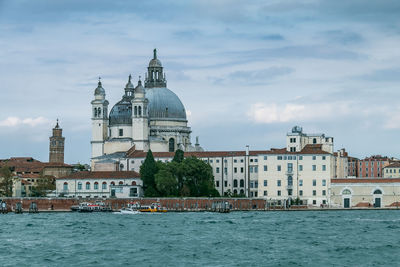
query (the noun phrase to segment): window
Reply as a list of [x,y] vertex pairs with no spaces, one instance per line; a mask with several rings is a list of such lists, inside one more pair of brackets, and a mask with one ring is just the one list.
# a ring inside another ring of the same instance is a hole
[[240,187],[244,187],[244,180],[242,178],[240,181]]
[[316,165],[312,165],[312,170],[315,171],[316,171]]
[[299,156],[299,160],[303,160],[303,156]]
[[234,179],[233,183],[233,187],[238,187],[238,183],[237,179]]
[[254,166],[254,172],[257,173],[258,173],[258,166]]
[[380,189],[376,189],[373,193],[374,194],[382,194],[382,191]]
[[120,180],[119,185],[123,185],[123,181],[121,181]]
[[322,156],[322,160],[326,160],[326,156]]
[[237,163],[237,159],[234,159],[234,163]]
[[228,173],[226,166],[224,169],[224,174],[227,175],[227,171]]
[[296,152],[296,147],[290,147],[290,152]]
[[224,163],[227,163],[227,160],[225,158]]
[[102,184],[102,189],[107,189],[107,184],[108,183],[104,182]]
[[213,163],[213,160],[212,159],[208,162]]
[[268,181],[266,180],[264,180],[264,186],[267,186],[268,185]]
[[63,190],[66,191],[68,190],[68,183],[66,182],[64,182],[63,186]]
[[216,163],[219,163],[219,159],[218,160],[217,158]]
[[138,115],[141,116],[141,115],[142,111],[141,113],[142,109],[140,105],[138,108]]
[[293,195],[293,190],[292,189],[288,189],[288,195],[291,196]]
[[316,156],[312,156],[312,160],[316,160]]
[[257,157],[255,160],[254,158],[254,162],[258,162],[258,161]]
[[250,166],[250,173],[253,173],[253,166]]
[[287,171],[289,172],[293,172],[293,163],[288,163],[287,166]]
[[264,165],[264,171],[267,171],[268,170],[267,165]]
[[313,200],[313,205],[316,205],[316,200]]
[[119,136],[123,136],[123,129],[119,129]]
[[303,190],[299,190],[299,195],[302,196],[303,196]]
[[237,173],[237,167],[234,167],[234,173]]
[[86,185],[86,190],[90,190],[90,182],[87,182]]
[[312,182],[313,186],[316,186],[316,179],[313,179]]
[[303,165],[299,165],[299,171],[303,171]]
[[98,182],[95,182],[94,185],[94,189],[97,190],[98,188]]
[[322,181],[322,186],[326,186],[326,180],[324,178]]
[[268,195],[266,190],[265,190],[263,195],[266,196]]
[[253,162],[253,159],[250,159],[250,162]]
[[175,140],[172,138],[170,138],[169,141],[169,152],[174,152],[175,150]]
[[325,196],[326,196],[326,190],[322,190],[322,195]]
[[281,171],[281,165],[277,165],[277,171]]
[[303,180],[301,178],[299,181],[299,186],[303,186]]
[[219,173],[219,167],[216,167],[216,173]]
[[258,188],[258,181],[255,181],[255,188]]
[[281,185],[281,180],[277,180],[277,186],[280,187]]
[[313,144],[316,144],[317,143],[317,139],[315,138],[313,138]]
[[282,160],[282,156],[277,156],[277,160]]
[[278,196],[281,196],[281,190],[278,190],[277,193]]
[[288,186],[293,186],[293,177],[292,176],[288,176],[288,180],[287,183],[288,181]]
[[244,168],[242,166],[241,168],[241,173],[245,172],[244,171]]
[[240,162],[243,163],[244,161],[245,160],[241,159]]
[[322,171],[326,171],[326,165],[322,165]]
[[264,160],[267,160],[267,156],[264,156]]
[[216,181],[216,187],[219,187],[219,181]]
[[80,181],[78,184],[78,190],[82,190],[82,183]]
[[287,160],[287,156],[283,156],[285,157],[282,159]]
[[316,196],[316,190],[313,190],[312,194],[314,195],[312,196]]
[[224,181],[224,186],[227,187],[227,181]]

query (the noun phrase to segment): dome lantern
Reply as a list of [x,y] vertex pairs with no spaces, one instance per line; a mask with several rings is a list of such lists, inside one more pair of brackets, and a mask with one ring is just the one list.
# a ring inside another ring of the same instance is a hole
[[153,51],[153,59],[150,60],[148,68],[148,72],[146,76],[145,83],[145,87],[147,88],[162,87],[166,87],[166,81],[165,76],[163,72],[163,68],[161,62],[157,58],[157,51],[155,48]]

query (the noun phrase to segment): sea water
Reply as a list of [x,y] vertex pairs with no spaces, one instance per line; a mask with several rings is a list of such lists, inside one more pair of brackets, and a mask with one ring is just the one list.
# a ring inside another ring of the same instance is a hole
[[60,213],[12,214],[0,215],[0,266],[378,266],[400,266],[400,210],[355,210],[348,211],[232,212],[228,214],[202,212],[196,213],[174,213],[125,215],[110,213]]

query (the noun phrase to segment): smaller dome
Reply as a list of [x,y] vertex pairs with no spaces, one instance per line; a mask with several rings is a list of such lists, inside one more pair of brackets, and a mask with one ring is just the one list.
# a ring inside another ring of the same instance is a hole
[[131,82],[131,75],[129,75],[128,83],[126,84],[125,88],[128,89],[134,89],[134,87],[132,83]]
[[95,90],[95,93],[93,94],[98,95],[105,95],[105,91],[103,87],[102,88],[102,84],[100,80],[99,79],[98,86]]
[[138,84],[134,90],[134,93],[136,94],[140,93],[138,94],[145,94],[145,90],[143,86],[142,87],[141,79],[140,81],[139,79]]

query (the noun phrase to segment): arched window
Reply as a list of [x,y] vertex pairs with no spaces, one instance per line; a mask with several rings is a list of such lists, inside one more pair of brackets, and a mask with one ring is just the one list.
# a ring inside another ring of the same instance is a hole
[[98,188],[98,182],[95,182],[94,185],[94,189],[97,190]]
[[[244,180],[242,178],[240,181],[240,187],[244,187]],[[241,189],[241,191],[242,191],[242,190]]]
[[90,190],[90,182],[86,182],[86,190]]
[[240,195],[244,195],[244,190],[242,188],[240,191]]
[[343,189],[342,195],[351,195],[351,191],[349,189],[345,189],[344,191]]
[[[235,178],[233,182],[233,187],[237,187],[238,186],[238,182]],[[236,191],[236,190],[235,189],[235,191]]]
[[237,196],[237,190],[235,188],[233,192],[235,196],[236,194]]
[[140,105],[138,108],[138,115],[141,116],[141,113],[142,109]]
[[107,184],[108,183],[104,182],[102,184],[102,189],[107,189]]
[[382,194],[382,191],[380,189],[376,189],[373,193],[374,194]]
[[136,185],[136,182],[134,181],[132,181],[131,185]]
[[78,184],[78,190],[82,190],[82,183],[80,181]]
[[97,117],[97,108],[94,108],[94,117]]
[[111,183],[112,186],[115,186],[115,182],[113,180]]
[[64,182],[63,186],[63,190],[66,191],[68,190],[68,183],[66,182]]
[[120,180],[119,185],[123,185],[123,181],[121,181]]
[[101,108],[98,108],[98,116],[101,117]]
[[134,115],[137,116],[137,106],[134,106]]
[[169,141],[169,152],[174,152],[175,148],[175,140],[172,138],[170,138]]

